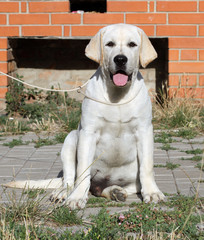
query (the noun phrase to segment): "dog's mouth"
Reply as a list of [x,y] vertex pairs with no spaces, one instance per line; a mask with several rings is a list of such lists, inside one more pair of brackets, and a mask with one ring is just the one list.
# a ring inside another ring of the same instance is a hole
[[132,73],[131,75],[126,75],[128,74],[124,71],[120,70],[118,71],[114,74],[110,73],[110,76],[114,84],[119,87],[122,87],[126,85],[128,81],[130,81],[132,77]]

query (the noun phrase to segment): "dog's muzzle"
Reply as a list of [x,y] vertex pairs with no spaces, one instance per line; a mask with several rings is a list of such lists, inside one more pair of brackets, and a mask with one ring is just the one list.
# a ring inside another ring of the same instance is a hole
[[114,73],[110,73],[110,76],[114,84],[119,87],[122,87],[126,85],[128,81],[130,81],[132,77],[132,74],[130,75],[127,74],[125,70],[126,66],[127,61],[128,63],[128,58],[124,55],[118,55],[114,57],[113,61],[114,61],[116,65],[116,69],[119,69],[113,74]]

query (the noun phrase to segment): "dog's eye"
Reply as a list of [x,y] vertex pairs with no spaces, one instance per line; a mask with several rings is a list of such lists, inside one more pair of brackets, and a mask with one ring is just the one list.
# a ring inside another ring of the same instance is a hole
[[110,47],[114,47],[115,45],[115,43],[111,41],[107,43],[106,46]]
[[137,46],[138,45],[134,42],[130,42],[129,41],[128,46],[132,48]]

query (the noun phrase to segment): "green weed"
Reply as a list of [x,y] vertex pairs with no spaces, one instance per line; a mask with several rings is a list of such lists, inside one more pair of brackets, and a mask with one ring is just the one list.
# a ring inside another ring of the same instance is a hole
[[[24,86],[23,84],[13,80],[10,80],[9,83],[8,87],[9,91],[6,94],[6,101],[7,105],[6,106],[6,110],[8,113],[9,114],[18,112],[21,107],[24,106],[25,102],[24,90],[25,90]],[[17,75],[17,78],[21,80],[22,80],[23,76],[21,76]]]
[[181,128],[183,129],[179,129],[177,133],[175,133],[175,136],[180,137],[187,139],[191,139],[197,136],[198,134],[197,130],[194,128]]
[[201,154],[204,152],[202,151],[204,150],[200,149],[196,148],[198,149],[190,150],[182,151],[188,154],[192,154],[196,155]]
[[[179,89],[180,91],[179,87],[177,93],[176,91],[173,97],[169,97],[169,94],[166,95],[162,94],[160,96],[160,101],[157,101],[157,98],[153,104],[153,122],[155,125],[157,127],[165,129],[180,128],[193,129],[193,131],[197,131],[198,129],[202,131],[204,126],[203,121],[203,107],[202,103],[197,102],[188,94],[182,98],[179,95]],[[185,90],[188,91],[188,89]]]
[[176,141],[172,139],[172,134],[170,133],[165,132],[161,132],[161,133],[155,135],[154,142],[165,143],[163,144],[170,143],[174,142]]
[[178,164],[168,163],[164,165],[162,164],[155,164],[154,167],[157,168],[165,168],[173,170],[174,169],[178,168],[180,165],[181,164]]
[[64,143],[65,138],[66,138],[68,133],[66,132],[62,132],[60,133],[59,133],[56,135],[54,139],[55,139],[56,143]]
[[[8,93],[6,94],[7,108],[6,108],[8,116],[15,116],[13,121],[10,121],[8,117],[3,118],[0,118],[0,129],[6,132],[17,132],[17,133],[33,129],[34,130],[42,130],[55,131],[56,127],[62,130],[69,131],[77,128],[80,119],[81,113],[81,103],[75,100],[70,98],[67,93],[63,94],[59,94],[58,92],[53,92],[41,93],[43,92],[36,89],[29,89],[25,88],[23,84],[11,80]],[[23,121],[15,119],[20,117],[25,119],[27,119]],[[16,76],[22,80],[23,76]],[[16,125],[20,125],[17,127]]]
[[105,198],[99,197],[101,198],[97,197],[92,197],[88,199],[87,204],[92,204],[105,203],[109,202],[109,200]]
[[204,164],[202,163],[198,163],[195,167],[203,171],[204,171]]
[[[23,203],[17,202],[13,195],[11,201],[15,204],[1,205],[0,218],[0,239],[11,239],[15,240],[20,239],[39,239],[46,240],[83,239],[87,240],[92,239],[125,239],[131,234],[137,239],[157,240],[158,239],[170,239],[174,240],[179,239],[197,239],[201,240],[204,236],[203,232],[197,230],[196,225],[202,222],[202,217],[197,213],[203,211],[204,198],[197,199],[192,197],[178,196],[168,196],[167,201],[157,204],[153,204],[138,203],[134,202],[130,204],[131,210],[110,215],[106,208],[102,208],[97,216],[89,216],[90,221],[86,221],[86,226],[81,230],[72,232],[63,228],[65,226],[79,225],[81,226],[85,223],[77,215],[78,211],[71,211],[65,206],[46,211],[42,211],[43,207],[35,203],[39,197],[23,199]],[[90,201],[92,205],[98,202],[95,199]]]
[[31,141],[35,144],[35,148],[39,148],[45,146],[54,145],[55,143],[55,141],[51,139],[48,138],[44,139],[45,138],[41,139],[43,138],[38,138],[38,140],[35,140]]
[[3,132],[7,133],[8,132],[12,132],[12,134],[22,134],[24,132],[30,131],[31,129],[29,125],[29,121],[13,119],[11,119],[7,116],[3,116],[2,119],[0,116],[0,131]]
[[166,164],[154,164],[154,167],[157,168],[165,168],[166,166]]
[[166,166],[167,169],[171,169],[172,170],[177,168],[182,165],[179,164],[167,163]]
[[196,155],[190,158],[183,158],[182,156],[181,160],[185,160],[198,161],[202,160],[202,156]]
[[67,226],[74,225],[78,225],[82,224],[82,220],[77,216],[77,211],[70,211],[70,209],[68,207],[64,206],[63,207],[59,207],[53,210],[50,216],[49,215],[49,219],[60,225],[69,225]]
[[172,147],[171,146],[169,143],[164,143],[166,144],[162,144],[164,145],[160,148],[163,150],[167,151],[172,150],[176,150],[176,148]]
[[24,190],[22,194],[26,194],[28,198],[33,198],[31,199],[36,198],[40,195],[45,193],[46,191],[43,189],[30,189],[28,190]]
[[18,201],[14,191],[7,193],[6,196],[7,197],[9,201],[4,206],[0,204],[1,215],[3,214],[4,218],[6,222],[23,221],[29,216],[30,219],[36,220],[43,216],[45,217],[45,211],[42,210],[44,195],[40,197],[40,192],[35,191],[35,196],[33,193],[32,198],[30,194],[26,194],[25,190],[24,189]]
[[14,139],[11,141],[7,143],[3,143],[3,146],[8,146],[9,148],[13,148],[15,146],[27,145],[31,142],[28,141],[24,142],[23,143],[22,138],[18,138],[20,139]]

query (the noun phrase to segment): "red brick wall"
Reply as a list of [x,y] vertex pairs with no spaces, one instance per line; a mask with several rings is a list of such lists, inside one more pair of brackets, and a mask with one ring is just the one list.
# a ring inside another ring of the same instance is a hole
[[[0,1],[0,70],[6,73],[11,72],[14,67],[11,63],[7,64],[12,60],[8,50],[7,37],[18,36],[45,36],[70,37],[88,37],[92,36],[102,27],[109,24],[124,22],[124,23],[135,24],[144,30],[149,37],[169,37],[169,85],[171,92],[180,86],[180,93],[183,94],[185,88],[192,92],[195,98],[204,98],[204,0],[196,0],[162,1],[158,0],[140,1],[107,1],[107,13],[70,13],[70,8],[69,1]],[[0,98],[4,98],[7,88],[7,78],[0,75]]]

